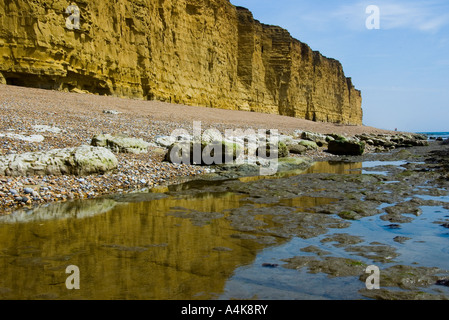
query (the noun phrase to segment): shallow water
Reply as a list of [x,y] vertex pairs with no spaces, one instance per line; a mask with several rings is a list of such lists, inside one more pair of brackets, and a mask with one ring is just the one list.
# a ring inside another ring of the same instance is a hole
[[[334,276],[325,272],[310,273],[307,268],[285,269],[285,260],[295,256],[326,257],[356,259],[362,263],[375,264],[382,270],[396,264],[449,269],[449,229],[442,227],[441,223],[449,220],[449,210],[440,206],[422,206],[422,214],[394,229],[380,214],[355,220],[344,220],[335,215],[314,213],[313,207],[333,206],[339,199],[323,196],[292,196],[268,201],[239,192],[207,192],[213,187],[223,185],[223,181],[198,181],[146,193],[50,205],[36,210],[24,210],[0,218],[0,298],[9,299],[240,299],[364,299],[361,291],[366,285],[360,278],[364,275]],[[365,169],[374,170],[365,173],[384,175],[390,167],[396,168],[406,163],[405,162],[353,163],[321,162],[304,171],[281,175],[276,179],[284,179],[299,174],[362,175]],[[66,268],[70,265],[78,266],[80,271],[80,290],[68,290],[66,286]],[[341,246],[331,237],[347,234],[358,241]],[[429,286],[420,290],[449,296],[447,287]],[[290,228],[320,229],[316,232],[300,233],[306,236],[288,236],[291,232]],[[241,178],[238,183],[256,183],[263,177]],[[447,195],[437,196],[422,196],[422,200],[448,200]],[[302,222],[296,228],[289,222],[292,216]],[[379,205],[381,211],[395,203]],[[385,185],[393,185],[392,181],[385,181]]]

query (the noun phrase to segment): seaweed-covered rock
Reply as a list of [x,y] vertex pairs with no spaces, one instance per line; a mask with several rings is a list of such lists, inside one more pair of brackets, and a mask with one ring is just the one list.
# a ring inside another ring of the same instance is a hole
[[287,145],[288,148],[290,153],[294,154],[298,154],[301,155],[306,153],[307,149],[307,147],[298,143],[291,143]]
[[272,149],[272,144],[268,143],[265,146],[263,145],[257,149],[257,156],[263,158],[281,158],[288,157],[289,155],[289,149],[285,143],[280,141],[279,143],[278,141],[277,148]]
[[222,141],[214,141],[210,143],[203,141],[181,141],[173,144],[169,147],[165,157],[165,160],[169,162],[178,164],[209,165],[215,165],[227,163],[230,163],[237,159],[243,149],[239,144]]
[[342,139],[338,139],[336,140],[330,141],[328,145],[328,152],[335,155],[355,155],[353,156],[361,155],[364,153],[365,147],[365,142],[361,141],[350,140]]
[[299,144],[307,148],[307,150],[317,150],[318,148],[318,146],[316,142],[307,140],[303,140],[299,141]]

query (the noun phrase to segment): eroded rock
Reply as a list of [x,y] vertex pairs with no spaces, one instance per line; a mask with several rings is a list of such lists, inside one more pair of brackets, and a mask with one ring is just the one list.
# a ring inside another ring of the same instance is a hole
[[35,152],[19,154],[13,154],[4,156],[0,156],[0,175],[11,176],[53,175],[85,175],[108,172],[117,168],[118,162],[114,154],[109,150],[105,148],[89,146],[81,146],[81,147],[61,149],[56,149],[46,152]]
[[130,153],[137,154],[143,153],[147,153],[149,148],[150,144],[141,139],[134,138],[128,137],[124,135],[119,135],[113,136],[109,134],[101,134],[93,137],[91,144],[92,146],[108,148],[114,152]]

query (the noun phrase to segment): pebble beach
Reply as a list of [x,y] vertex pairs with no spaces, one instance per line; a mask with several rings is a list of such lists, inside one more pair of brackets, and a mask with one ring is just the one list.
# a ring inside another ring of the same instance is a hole
[[[346,126],[327,123],[319,123],[300,119],[281,116],[238,111],[179,105],[153,101],[145,101],[97,95],[63,92],[4,85],[0,85],[0,155],[16,154],[90,145],[93,136],[97,134],[122,134],[152,143],[157,136],[170,135],[174,130],[182,128],[192,133],[193,121],[201,121],[202,129],[215,128],[222,132],[226,129],[278,129],[281,134],[291,135],[295,130],[304,130],[320,133],[334,133],[350,136],[363,133],[392,133],[388,131],[364,126]],[[100,175],[78,176],[67,175],[59,176],[38,176],[18,177],[0,176],[0,214],[7,214],[18,208],[26,206],[34,206],[51,202],[93,198],[108,194],[126,193],[159,187],[208,172],[207,168],[199,166],[180,164],[174,164],[164,161],[166,149],[156,146],[150,147],[148,153],[140,154],[117,153],[118,167],[116,171]],[[311,151],[304,155],[316,159],[331,156],[322,149]]]

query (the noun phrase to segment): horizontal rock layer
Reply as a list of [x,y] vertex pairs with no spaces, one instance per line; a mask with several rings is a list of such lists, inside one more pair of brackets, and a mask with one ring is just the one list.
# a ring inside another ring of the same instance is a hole
[[294,38],[284,29],[259,23],[247,9],[233,6],[228,0],[140,0],[96,1],[80,0],[75,3],[80,9],[80,30],[66,28],[66,9],[72,2],[63,0],[45,1],[10,0],[0,2],[0,83],[79,92],[84,92],[220,108],[278,114],[318,121],[362,125],[361,93],[354,88],[350,78],[345,77],[342,66],[337,60],[327,58]]

